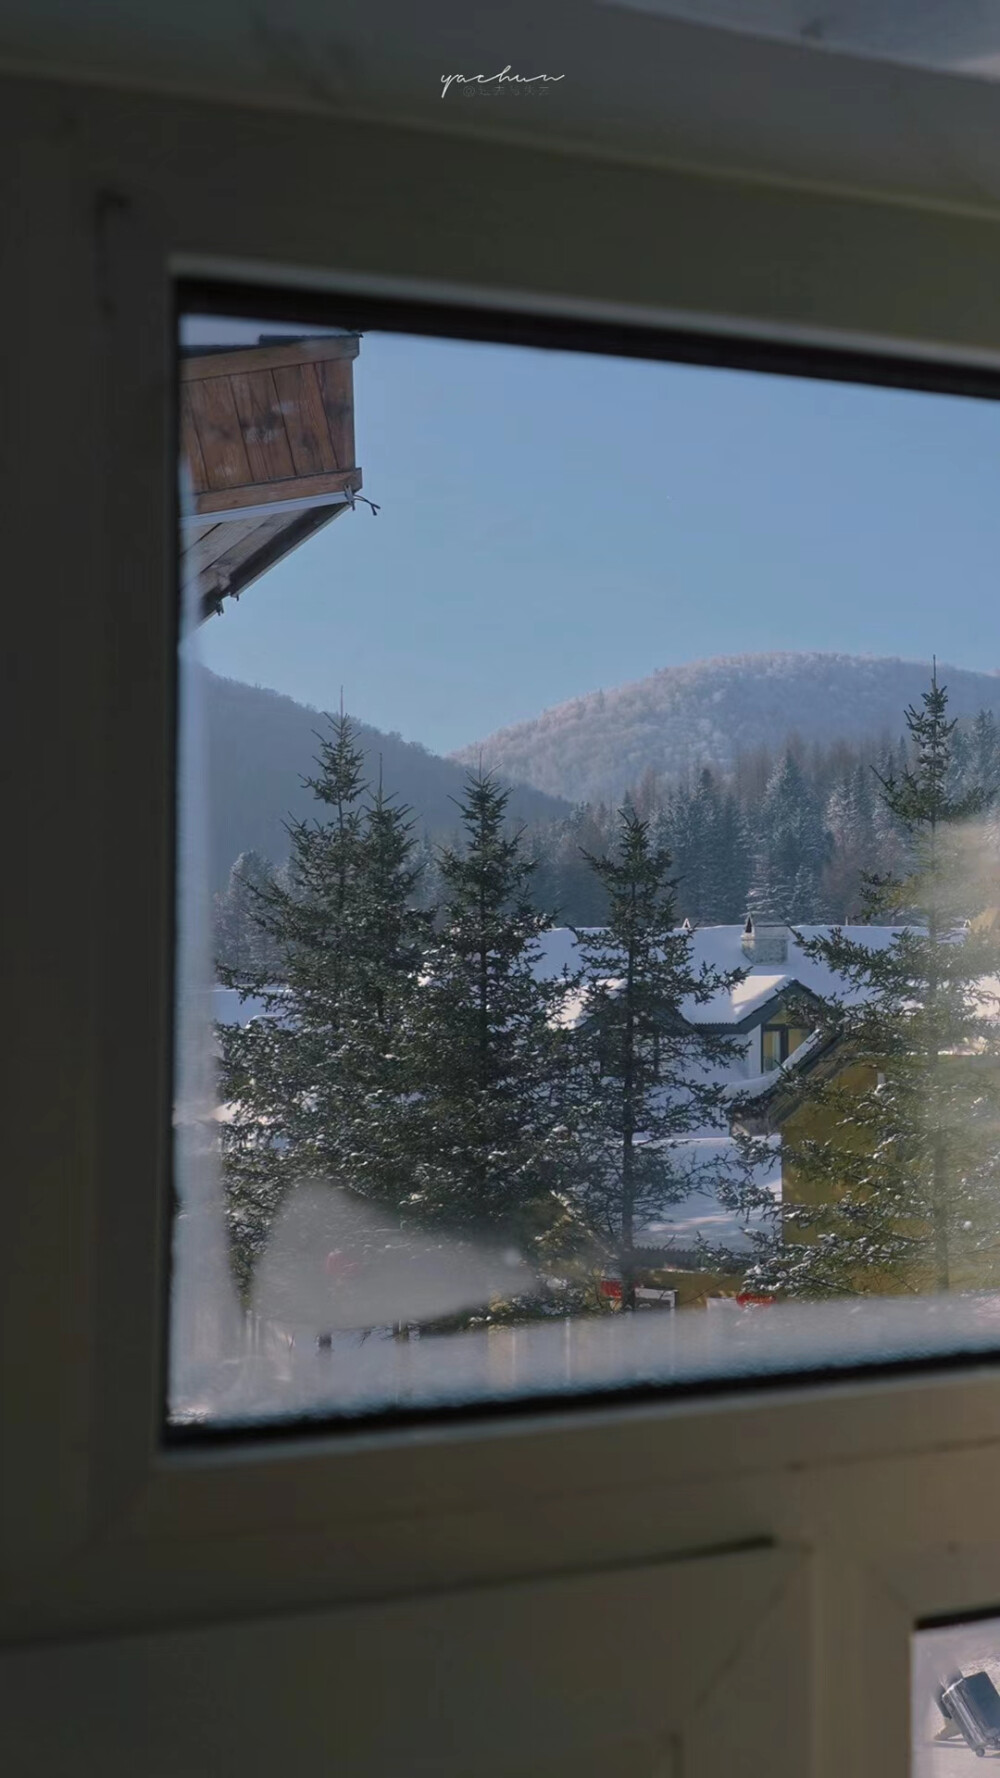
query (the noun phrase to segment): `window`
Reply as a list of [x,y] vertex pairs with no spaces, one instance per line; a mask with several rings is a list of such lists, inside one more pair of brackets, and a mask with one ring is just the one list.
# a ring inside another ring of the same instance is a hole
[[995,1755],[1000,1746],[1000,1694],[996,1688],[1000,1673],[1000,1622],[994,1617],[921,1630],[915,1635],[912,1694],[913,1728],[913,1778],[945,1778],[964,1771],[969,1751],[980,1757]]
[[810,1036],[809,1030],[801,1026],[794,1026],[787,1023],[766,1024],[762,1030],[762,1048],[763,1068],[765,1072],[775,1069],[787,1061]]
[[[1000,1259],[994,1131],[1000,1104],[995,768],[1000,767],[1000,697],[954,620],[948,668],[937,657],[942,534],[960,551],[965,630],[989,646],[979,601],[993,568],[994,506],[969,498],[1000,429],[991,403],[612,355],[560,349],[558,326],[537,347],[497,337],[449,338],[448,311],[415,311],[409,332],[363,301],[276,324],[245,294],[218,292],[180,320],[181,867],[175,1296],[172,1416],[177,1427],[426,1411],[797,1369],[906,1357],[931,1334],[940,1350],[994,1348]],[[619,496],[578,524],[592,428],[609,437],[618,418]],[[796,598],[802,570],[822,551],[830,607]],[[876,569],[890,547],[911,563],[905,600]],[[665,607],[651,564],[699,596]],[[705,529],[704,514],[721,501],[743,545]],[[913,521],[932,482],[939,500],[926,535]],[[752,651],[764,617],[783,647]],[[856,529],[836,531],[838,502],[850,498]],[[720,626],[732,635],[732,654],[712,653]]]
[[[659,61],[642,17],[600,67],[599,111],[620,79],[623,117],[654,119],[639,164],[554,121],[519,145],[494,120],[420,130],[300,109],[291,38],[263,69],[259,41],[190,62],[191,88],[228,99],[183,98],[184,68],[171,64],[171,96],[155,94],[156,20],[119,91],[103,39],[92,85],[73,82],[62,39],[57,80],[4,78],[3,127],[19,189],[8,236],[15,273],[0,286],[8,350],[5,533],[9,570],[8,798],[17,916],[6,925],[8,1025],[2,1371],[4,1482],[0,1753],[9,1772],[306,1774],[348,1764],[353,1772],[580,1778],[612,1769],[700,1778],[759,1772],[763,1751],[773,1778],[884,1778],[907,1771],[913,1629],[997,1612],[997,1378],[988,1347],[950,1344],[940,1301],[926,1298],[909,1368],[814,1375],[753,1371],[751,1388],[715,1373],[701,1393],[668,1389],[661,1369],[612,1403],[549,1397],[501,1419],[475,1403],[464,1412],[289,1436],[287,1420],[236,1439],[221,1414],[184,1441],[163,1436],[172,973],[173,669],[175,620],[170,280],[174,272],[257,281],[255,321],[305,334],[349,323],[357,289],[455,303],[519,318],[522,346],[541,313],[573,316],[557,343],[580,345],[580,316],[612,323],[615,349],[634,350],[636,325],[672,326],[676,351],[825,367],[831,341],[870,355],[839,369],[970,395],[998,349],[994,222],[961,188],[962,166],[976,164],[988,191],[989,88],[857,73],[847,57],[761,53],[748,82],[735,37],[701,57],[706,33],[676,33]],[[173,1313],[213,1414],[221,1401],[214,1343],[226,1303],[201,1291],[198,1265],[177,1270]],[[686,172],[708,153],[752,171],[762,148],[726,112],[746,90],[767,96],[768,154],[798,120],[790,179]],[[357,505],[302,544],[302,554],[392,516]],[[734,1349],[761,1338],[774,1308],[727,1309]],[[990,505],[991,449],[985,436],[967,515],[970,538]],[[203,630],[222,629],[278,589],[281,564]],[[70,474],[47,476],[57,416],[77,441]],[[614,500],[603,467],[619,426],[594,444],[595,508]],[[581,10],[572,48],[593,50],[604,9]],[[239,107],[240,71],[286,84]],[[914,516],[939,515],[941,557],[956,561],[937,490]],[[315,293],[293,313],[260,292],[290,285]],[[363,492],[380,501],[357,407]],[[209,1208],[187,1251],[214,1260]],[[802,122],[851,115],[840,144]],[[988,407],[942,399],[940,409],[988,425]],[[958,651],[957,568],[944,659]],[[909,425],[882,467],[912,463]],[[955,154],[930,166],[919,144],[944,138]],[[371,311],[364,325],[405,333],[400,316]],[[681,94],[701,134],[682,139]],[[230,1368],[234,1389],[266,1350]]]

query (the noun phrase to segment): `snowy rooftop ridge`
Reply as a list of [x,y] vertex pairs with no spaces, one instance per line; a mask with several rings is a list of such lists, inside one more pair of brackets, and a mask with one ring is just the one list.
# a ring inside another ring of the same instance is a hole
[[[823,961],[807,957],[798,939],[826,938],[835,931],[873,951],[885,949],[907,928],[900,926],[842,925],[806,925],[789,928],[787,955],[780,971],[770,962],[754,964],[743,949],[744,924],[697,927],[690,934],[692,972],[708,968],[722,975],[743,970],[745,978],[729,989],[721,989],[705,1002],[686,1001],[682,1010],[689,1023],[697,1025],[738,1025],[784,991],[800,988],[824,998],[839,994],[848,1005],[864,998],[863,989],[852,987]],[[574,973],[581,963],[575,932],[569,928],[557,928],[541,936],[537,975],[544,980],[556,979],[564,970]],[[582,1013],[583,995],[575,992],[567,1003],[566,1022],[573,1023]]]
[[[905,930],[905,926],[813,925],[788,928],[787,956],[779,970],[771,962],[754,963],[743,950],[744,924],[695,927],[690,934],[692,970],[697,974],[704,966],[722,975],[743,970],[744,979],[729,989],[721,989],[706,1002],[687,1001],[682,1008],[685,1018],[693,1025],[738,1025],[783,992],[799,987],[823,998],[839,993],[848,1005],[864,998],[863,989],[852,988],[825,963],[805,956],[797,937],[809,940],[839,931],[848,939],[876,950],[885,949]],[[540,980],[554,980],[565,971],[576,974],[582,962],[574,929],[561,926],[541,935],[536,973]],[[226,1023],[244,1022],[263,1011],[262,1003],[249,1000],[241,1005],[236,991],[215,987],[213,1015]],[[559,1022],[571,1027],[582,1017],[586,999],[586,988],[568,993]]]

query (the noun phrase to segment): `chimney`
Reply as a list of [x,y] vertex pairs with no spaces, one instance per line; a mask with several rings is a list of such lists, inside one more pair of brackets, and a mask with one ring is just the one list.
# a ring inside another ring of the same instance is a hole
[[789,928],[786,924],[778,922],[755,921],[752,915],[748,915],[742,936],[741,947],[745,958],[753,965],[786,963],[788,955]]

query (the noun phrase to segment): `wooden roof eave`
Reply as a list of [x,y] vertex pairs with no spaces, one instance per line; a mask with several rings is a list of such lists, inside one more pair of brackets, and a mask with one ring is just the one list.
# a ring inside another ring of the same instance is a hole
[[199,587],[199,612],[202,619],[223,613],[223,599],[229,597],[238,601],[243,591],[310,537],[350,508],[345,504],[309,510],[291,515],[271,535],[264,524],[257,526],[252,548],[245,561],[233,565],[232,572],[226,574],[226,558],[220,558],[214,565],[216,584]]
[[362,473],[355,461],[353,410],[353,361],[359,349],[358,335],[342,334],[307,340],[270,341],[242,349],[196,351],[180,359],[181,443],[190,483],[182,521],[181,570],[184,587],[193,588],[203,617],[222,610],[225,598],[235,597],[299,545],[353,504],[362,486]]

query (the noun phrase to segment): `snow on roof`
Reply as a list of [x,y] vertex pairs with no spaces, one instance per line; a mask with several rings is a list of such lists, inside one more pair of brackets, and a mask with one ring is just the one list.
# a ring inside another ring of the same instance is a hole
[[734,1079],[723,1083],[725,1098],[730,1099],[736,1097],[741,1099],[758,1097],[773,1090],[781,1079],[793,1073],[817,1047],[823,1034],[817,1029],[810,1032],[807,1036],[778,1067],[760,1075]]
[[264,1002],[256,997],[241,998],[237,990],[226,988],[216,984],[212,991],[212,1016],[220,1023],[228,1025],[246,1025],[252,1018],[265,1016],[266,1010]]
[[[704,967],[721,974],[745,970],[745,979],[731,989],[720,989],[705,1002],[687,1001],[681,1009],[691,1024],[736,1025],[775,998],[781,991],[798,986],[824,998],[839,993],[847,1004],[864,999],[864,988],[851,986],[822,960],[807,958],[795,934],[807,939],[827,936],[839,929],[846,938],[875,950],[885,949],[907,928],[899,926],[846,925],[838,929],[830,925],[809,925],[790,929],[784,969],[777,973],[772,962],[755,965],[743,952],[743,923],[697,928],[690,935],[692,969],[696,974]],[[537,973],[541,979],[556,979],[565,968],[572,972],[581,966],[575,935],[569,928],[559,928],[542,935]],[[581,1016],[583,998],[574,992],[572,1023]]]
[[[839,992],[848,1003],[862,999],[864,990],[850,987],[822,961],[807,959],[796,939],[795,931],[807,938],[829,935],[835,928],[825,925],[803,926],[789,933],[787,958],[783,970],[776,971],[773,964],[754,965],[742,951],[743,925],[731,925],[696,928],[690,936],[692,970],[697,974],[704,966],[721,974],[737,970],[746,972],[744,980],[729,989],[721,989],[705,1002],[686,1001],[681,1009],[690,1024],[736,1025],[765,1006],[784,990],[799,986],[825,997]],[[577,972],[581,962],[575,931],[564,926],[541,935],[536,973],[543,980],[557,979],[564,971]],[[212,1014],[223,1023],[243,1023],[265,1012],[263,1003],[252,998],[242,1002],[236,990],[214,987]],[[843,935],[874,950],[886,948],[905,927],[843,926]],[[579,1022],[586,1005],[586,988],[569,991],[558,1020],[569,1027]],[[998,990],[1000,983],[984,981],[983,987]],[[604,985],[614,989],[615,982],[608,979]]]
[[[733,988],[729,995],[729,1002],[734,1020],[739,1021],[774,997],[795,980],[787,972],[780,974],[753,973]],[[688,1017],[697,1020],[698,1007],[688,1009]]]

